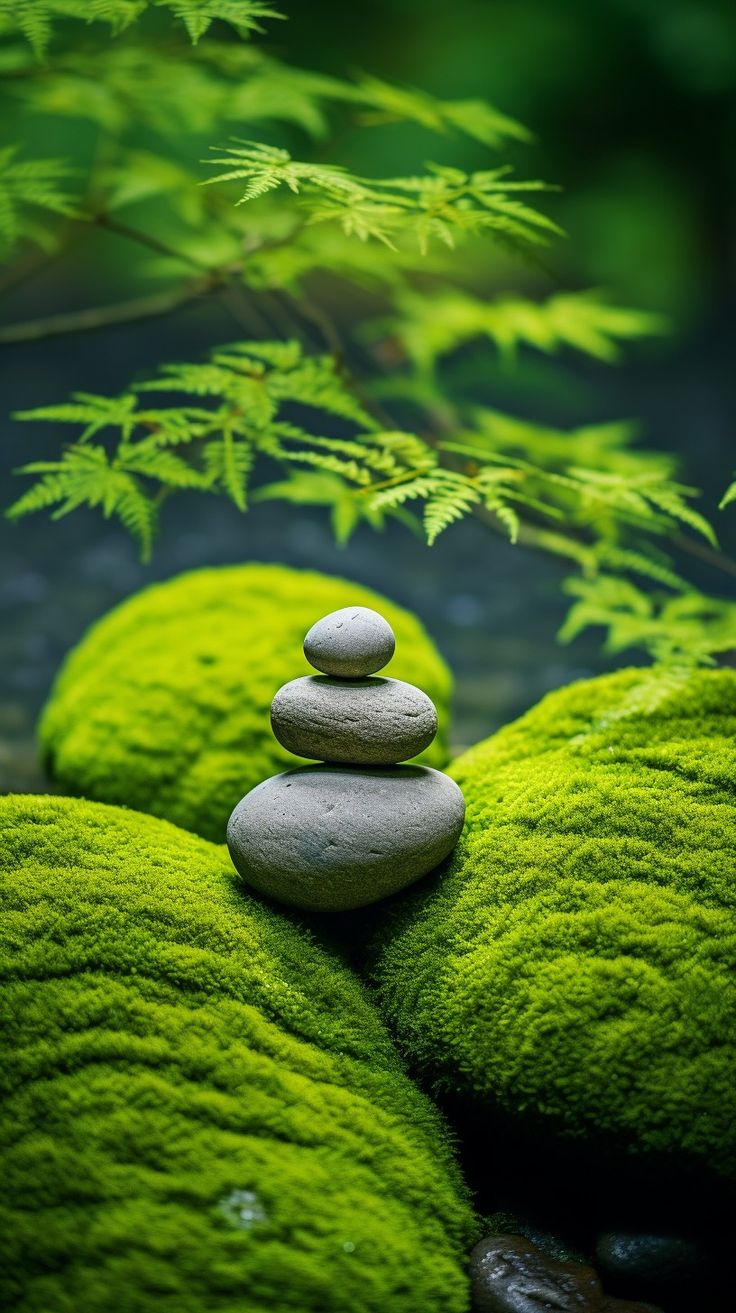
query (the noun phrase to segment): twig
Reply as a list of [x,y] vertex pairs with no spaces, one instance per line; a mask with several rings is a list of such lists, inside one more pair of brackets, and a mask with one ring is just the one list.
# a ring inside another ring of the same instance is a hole
[[204,272],[213,272],[210,266],[187,253],[178,251],[156,237],[120,221],[105,213],[91,216],[90,222],[100,227],[154,251]]
[[217,275],[209,275],[174,291],[161,293],[107,306],[54,315],[8,326],[0,330],[0,345],[40,340],[73,333],[85,332],[166,315],[184,305],[213,290],[220,285],[221,277]]
[[683,534],[678,534],[673,536],[672,540],[677,547],[702,560],[708,564],[736,577],[736,560],[710,547],[706,543],[702,543],[696,539],[692,539]]

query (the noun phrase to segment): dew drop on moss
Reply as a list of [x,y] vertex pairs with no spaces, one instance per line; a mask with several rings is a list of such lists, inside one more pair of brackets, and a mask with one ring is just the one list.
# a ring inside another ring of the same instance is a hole
[[249,1190],[235,1190],[220,1201],[218,1207],[232,1225],[240,1229],[251,1229],[256,1223],[266,1220],[267,1213],[256,1193]]

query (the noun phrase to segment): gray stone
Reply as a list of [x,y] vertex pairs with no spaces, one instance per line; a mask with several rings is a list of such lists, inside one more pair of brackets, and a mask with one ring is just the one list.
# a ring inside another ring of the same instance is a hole
[[372,674],[384,667],[394,654],[395,638],[390,625],[379,613],[369,608],[357,606],[343,608],[327,615],[313,625],[304,639],[304,654],[311,665],[326,674],[341,677],[359,677]]
[[430,698],[417,687],[402,681],[382,677],[346,680],[322,675],[299,678],[284,685],[274,697],[271,708],[271,724],[275,736],[284,747],[299,756],[332,762],[359,765],[390,765],[417,756],[433,741],[437,730],[437,713]]
[[247,884],[285,904],[312,910],[345,910],[366,905],[397,892],[437,866],[451,852],[463,828],[465,805],[461,790],[448,776],[429,768],[408,765],[357,770],[334,765],[306,766],[271,777],[249,792],[235,808],[228,823],[227,840],[233,863]]

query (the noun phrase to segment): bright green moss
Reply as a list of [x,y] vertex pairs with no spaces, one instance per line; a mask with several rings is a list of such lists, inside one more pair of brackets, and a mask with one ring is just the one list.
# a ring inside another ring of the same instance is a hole
[[451,770],[468,800],[467,830],[445,878],[409,899],[384,931],[378,953],[377,972],[385,1009],[408,1053],[440,1086],[455,1088],[577,1139],[591,1132],[609,1137],[630,1152],[679,1151],[725,1175],[736,1171],[736,673],[696,672],[648,715],[631,709],[639,672],[626,671],[554,692],[521,720],[459,758]]
[[13,796],[0,801],[3,996],[1,1068],[3,1185],[0,1194],[0,1307],[31,1313],[205,1313],[465,1313],[468,1297],[463,1261],[474,1225],[435,1110],[404,1076],[378,1016],[347,969],[281,916],[241,893],[225,851],[156,819],[80,800]]
[[349,581],[274,565],[250,565],[194,571],[132,597],[97,623],[67,659],[42,718],[40,734],[50,773],[63,788],[105,802],[121,803],[164,818],[215,841],[222,841],[229,814],[242,795],[266,777],[300,763],[276,742],[269,727],[270,703],[280,684],[310,671],[302,652],[302,640],[312,623],[326,613],[352,603],[378,608],[394,628],[398,649],[386,672],[422,686],[439,708],[439,736],[419,760],[441,767],[448,757],[446,736],[451,685],[449,671],[416,618],[373,592]]

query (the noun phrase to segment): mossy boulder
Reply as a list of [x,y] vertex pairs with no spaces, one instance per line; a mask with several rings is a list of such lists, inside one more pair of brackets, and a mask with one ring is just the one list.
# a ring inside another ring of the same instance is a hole
[[467,800],[467,831],[445,875],[401,904],[379,936],[375,968],[386,1014],[411,1058],[439,1088],[457,1091],[489,1110],[523,1117],[554,1137],[589,1138],[654,1162],[652,1155],[733,1177],[736,1163],[736,673],[701,671],[672,686],[648,712],[641,672],[626,671],[555,691],[523,718],[457,759],[451,770]]
[[397,651],[385,673],[422,686],[438,707],[440,729],[435,741],[418,760],[440,768],[447,761],[447,732],[451,681],[449,671],[416,617],[366,588],[345,580],[276,565],[250,564],[190,572],[133,596],[96,623],[66,661],[41,719],[40,736],[49,775],[65,790],[101,801],[122,804],[162,817],[215,841],[223,841],[228,817],[244,793],[269,776],[304,761],[291,755],[272,737],[269,720],[270,703],[280,685],[311,670],[302,654],[302,641],[312,623],[326,613],[352,603],[380,610],[395,631]]
[[149,1313],[153,1308],[182,1313],[466,1313],[468,1299],[464,1260],[475,1226],[436,1112],[404,1075],[383,1025],[348,968],[289,921],[241,893],[224,850],[148,816],[75,799],[15,796],[0,801],[3,1002],[1,1056],[3,1185],[0,1200],[0,1306],[28,1313]]

